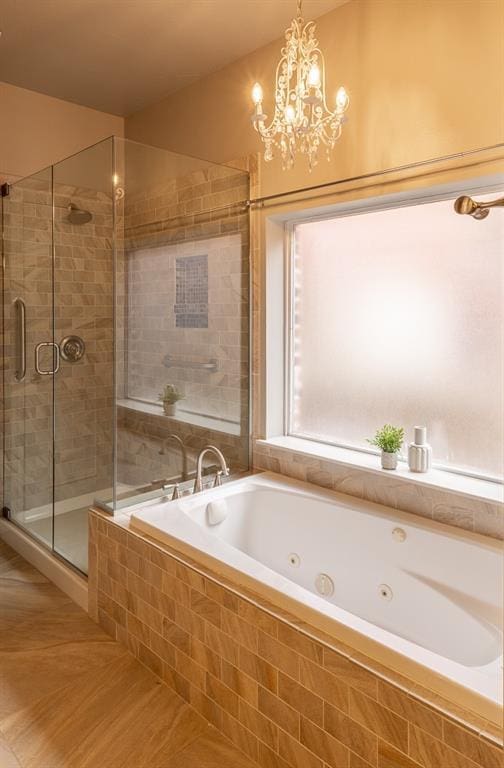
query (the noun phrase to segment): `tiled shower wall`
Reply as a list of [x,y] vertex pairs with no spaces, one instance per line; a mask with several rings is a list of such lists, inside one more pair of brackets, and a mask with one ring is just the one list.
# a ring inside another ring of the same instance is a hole
[[[69,334],[77,334],[85,340],[86,352],[80,363],[61,362],[60,374],[56,378],[56,500],[112,487],[113,477],[113,364],[114,360],[113,327],[113,215],[111,198],[104,193],[56,184],[55,189],[55,277],[56,335],[57,341]],[[67,207],[70,202],[91,212],[93,217],[88,224],[70,226],[66,220]]]
[[[60,370],[54,378],[37,374],[34,367],[34,348],[38,342],[52,340],[53,267],[52,262],[52,197],[50,183],[36,176],[12,187],[8,201],[4,246],[6,260],[5,311],[6,395],[5,399],[7,480],[6,495],[14,511],[28,510],[52,503],[52,436],[53,384],[56,420],[55,469],[56,502],[112,486],[113,342],[113,291],[112,204],[110,198],[100,192],[56,184],[54,190],[54,319],[56,343],[69,334],[81,335],[86,345],[85,357],[75,365],[61,359]],[[14,382],[15,328],[12,301],[20,295],[27,305],[27,376],[23,383]],[[92,213],[94,218],[88,224],[72,225],[66,220],[70,202]],[[44,367],[50,369],[52,352],[40,357]]]
[[[248,377],[241,364],[248,361],[248,334],[242,329],[248,316],[243,314],[243,305],[248,302],[248,252],[242,257],[242,234],[235,233],[132,251],[128,254],[129,313],[128,318],[128,395],[133,398],[155,402],[167,383],[176,385],[186,396],[178,407],[195,413],[240,424],[248,396]],[[208,261],[208,302],[205,315],[178,311],[183,307],[176,300],[176,276],[181,262],[204,256]],[[187,321],[183,326],[177,325],[177,319]],[[206,369],[195,367],[204,365],[212,367]]]
[[[124,200],[125,225],[123,290],[126,300],[123,313],[125,351],[122,370],[118,370],[119,399],[136,400],[136,410],[120,407],[118,413],[118,480],[130,484],[143,484],[157,477],[171,476],[180,466],[180,452],[171,445],[163,457],[158,456],[162,439],[174,431],[186,442],[192,470],[197,451],[209,442],[220,447],[234,470],[248,467],[249,354],[249,239],[248,214],[242,205],[249,195],[247,172],[225,167],[213,166],[155,184],[145,183],[139,192],[127,191]],[[166,384],[175,384],[186,396],[179,404],[179,420],[166,418],[157,397]],[[217,429],[198,421],[198,415],[215,419]],[[196,417],[189,426],[184,420],[184,410]]]
[[[248,198],[248,174],[224,167],[211,167],[165,183],[136,195],[127,195],[125,203],[125,226],[129,300],[128,323],[128,393],[130,397],[156,402],[159,393],[168,382],[181,388],[185,395],[181,408],[239,424],[248,413],[248,351],[249,249],[248,216],[238,204]],[[185,316],[192,313],[193,323],[176,323],[185,314],[179,300],[184,287],[191,294]],[[195,259],[206,260],[206,276],[202,269],[184,270],[184,266],[192,266]],[[216,370],[197,368],[214,360]]]

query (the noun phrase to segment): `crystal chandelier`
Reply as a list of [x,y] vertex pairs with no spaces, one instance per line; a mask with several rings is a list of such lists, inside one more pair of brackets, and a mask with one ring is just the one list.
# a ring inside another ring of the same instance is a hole
[[283,168],[292,168],[297,151],[308,155],[310,171],[317,162],[320,146],[325,145],[328,161],[331,151],[340,136],[349,102],[348,94],[342,86],[337,92],[333,111],[327,105],[325,87],[325,63],[315,35],[315,25],[314,21],[305,22],[302,16],[302,0],[298,0],[297,15],[285,33],[286,42],[281,52],[281,58],[276,69],[275,103],[274,115],[270,124],[266,125],[267,116],[262,110],[263,92],[260,84],[256,83],[251,91],[255,108],[252,119],[253,126],[265,142],[264,160],[269,161],[273,158],[274,146],[280,150]]

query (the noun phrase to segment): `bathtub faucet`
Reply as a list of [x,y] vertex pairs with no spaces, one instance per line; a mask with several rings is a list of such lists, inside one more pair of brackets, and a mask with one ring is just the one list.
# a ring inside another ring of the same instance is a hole
[[181,477],[182,481],[188,480],[187,458],[187,454],[186,447],[184,443],[178,435],[174,434],[170,434],[163,440],[161,448],[159,451],[159,455],[165,455],[166,450],[166,446],[169,441],[175,442],[179,445],[182,457],[182,470]]
[[210,452],[215,454],[220,462],[221,470],[217,472],[214,485],[219,487],[221,484],[221,479],[222,475],[227,476],[229,475],[229,469],[226,463],[226,461],[221,451],[216,446],[208,445],[203,448],[200,452],[197,459],[197,465],[196,478],[194,486],[193,493],[197,493],[203,490],[202,482],[203,460],[206,453]]

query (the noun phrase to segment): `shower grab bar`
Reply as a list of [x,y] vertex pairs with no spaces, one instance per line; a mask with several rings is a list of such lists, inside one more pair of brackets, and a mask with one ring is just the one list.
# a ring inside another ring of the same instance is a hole
[[[60,365],[60,352],[59,345],[54,342],[41,342],[35,346],[35,370],[40,375],[55,375],[59,371]],[[39,360],[40,350],[45,347],[53,347],[53,370],[41,370]]]
[[173,367],[177,367],[198,370],[204,370],[210,372],[217,372],[218,368],[218,363],[216,359],[211,359],[206,362],[176,361],[168,354],[163,359],[163,365],[168,368]]
[[26,306],[23,299],[17,297],[13,302],[16,315],[16,368],[14,376],[17,382],[22,382],[26,375]]

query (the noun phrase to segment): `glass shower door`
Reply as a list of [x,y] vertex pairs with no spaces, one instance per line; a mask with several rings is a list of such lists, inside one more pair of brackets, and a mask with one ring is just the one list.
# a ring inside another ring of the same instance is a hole
[[54,394],[54,374],[59,364],[59,351],[54,343],[52,187],[52,169],[48,168],[10,186],[8,195],[3,198],[2,214],[4,272],[3,295],[4,329],[4,407],[3,504],[9,518],[47,546],[52,547],[53,534]]
[[61,353],[60,369],[54,380],[55,455],[54,474],[54,551],[83,572],[87,571],[88,547],[88,511],[95,499],[111,495],[113,484],[114,312],[113,300],[114,248],[113,140],[107,139],[56,164],[53,169],[54,221],[54,292],[55,338]]

